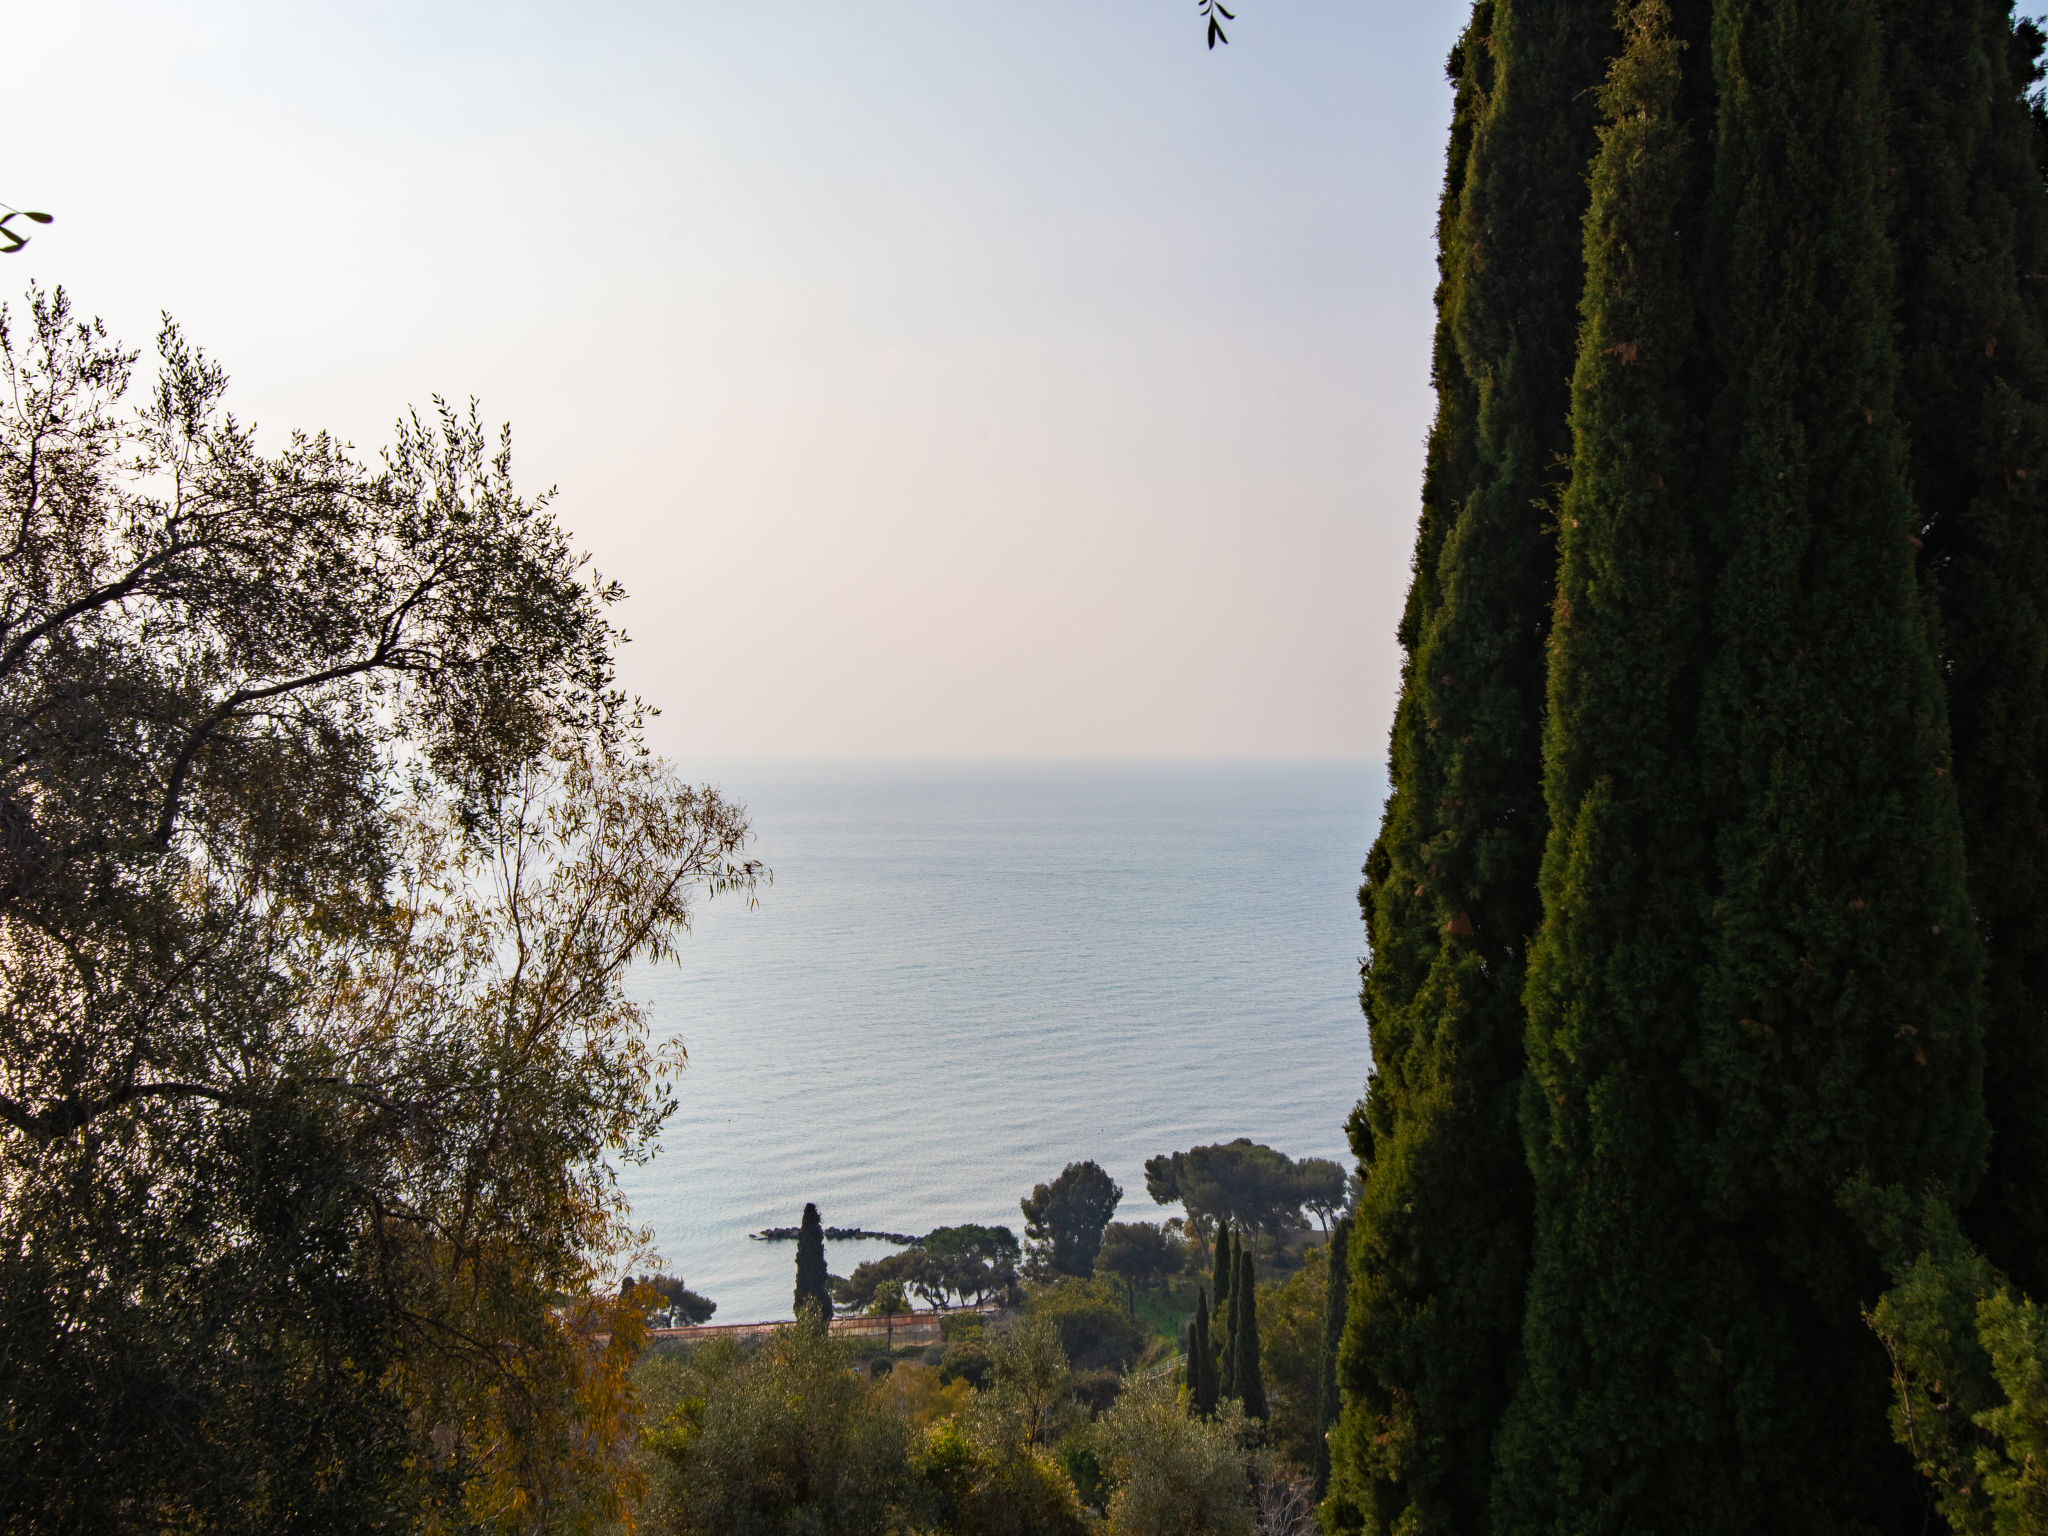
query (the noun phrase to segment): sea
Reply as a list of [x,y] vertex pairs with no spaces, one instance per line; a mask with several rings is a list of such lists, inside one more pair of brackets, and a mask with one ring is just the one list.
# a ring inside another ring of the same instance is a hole
[[[657,1030],[686,1045],[678,1109],[651,1161],[619,1168],[620,1184],[667,1270],[718,1303],[717,1322],[762,1321],[791,1315],[795,1245],[749,1235],[796,1222],[813,1201],[829,1226],[913,1234],[962,1221],[1023,1227],[1018,1201],[1073,1160],[1094,1159],[1123,1187],[1118,1220],[1159,1220],[1179,1213],[1147,1196],[1142,1164],[1150,1156],[1245,1135],[1295,1156],[1348,1158],[1341,1123],[1365,1086],[1369,1048],[1356,994],[1364,943],[1355,894],[1385,794],[1384,768],[1372,763],[1112,763],[744,764],[711,780],[748,808],[757,854],[774,872],[755,904],[724,896],[699,907],[679,964],[635,974]],[[832,1242],[827,1261],[835,1274],[893,1250],[887,1243]]]

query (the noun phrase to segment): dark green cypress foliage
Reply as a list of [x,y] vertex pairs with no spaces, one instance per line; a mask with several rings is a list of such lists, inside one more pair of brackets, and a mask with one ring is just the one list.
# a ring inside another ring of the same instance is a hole
[[1239,1319],[1235,1266],[1233,1260],[1232,1291],[1218,1306],[1215,1341],[1217,1352],[1219,1398],[1234,1400],[1237,1396],[1237,1357],[1235,1336]]
[[1231,1339],[1235,1313],[1231,1300],[1236,1270],[1237,1250],[1229,1224],[1223,1223],[1220,1227],[1212,1274],[1215,1302],[1212,1318],[1212,1344],[1216,1396],[1220,1398],[1235,1397],[1234,1358]]
[[1265,1420],[1269,1411],[1263,1380],[1257,1313],[1257,1297],[1253,1259],[1250,1253],[1241,1251],[1237,1281],[1232,1293],[1235,1316],[1233,1335],[1235,1394],[1242,1402],[1248,1417]]
[[1245,1298],[1243,1265],[1231,1277],[1231,1299],[1229,1303],[1229,1325],[1223,1329],[1223,1369],[1219,1374],[1223,1396],[1243,1400],[1237,1369],[1243,1362],[1243,1354],[1238,1353],[1243,1339],[1243,1324],[1245,1320]]
[[[1590,180],[1583,324],[1573,386],[1573,476],[1561,507],[1559,580],[1550,656],[1546,767],[1550,830],[1541,877],[1545,919],[1529,960],[1529,1145],[1537,1212],[1524,1339],[1526,1375],[1500,1438],[1499,1530],[1709,1530],[1727,1493],[1698,1465],[1701,1426],[1729,1413],[1699,1326],[1698,1265],[1716,1256],[1674,1171],[1696,1127],[1681,1068],[1694,1038],[1710,864],[1694,738],[1708,620],[1702,580],[1698,463],[1704,384],[1693,295],[1700,277],[1698,211],[1705,157],[1686,118],[1710,60],[1704,47],[1687,48],[1662,0],[1637,6],[1600,102],[1609,118]],[[1703,5],[1678,18],[1704,36]]]
[[[1976,964],[1941,686],[1915,578],[1911,495],[1895,428],[1891,250],[1883,223],[1884,42],[1876,7],[1823,0],[1715,0],[1707,38],[1688,9],[1671,38],[1662,5],[1646,5],[1606,95],[1613,119],[1596,172],[1547,752],[1555,827],[1544,871],[1545,926],[1531,964],[1529,1126],[1539,1232],[1524,1338],[1529,1373],[1503,1440],[1497,1531],[1919,1530],[1923,1514],[1883,1429],[1887,1375],[1860,1316],[1885,1283],[1873,1246],[1848,1211],[1858,1185],[1971,1190],[1983,1153]],[[1697,197],[1693,147],[1712,152],[1706,196]]]
[[1903,365],[1901,399],[1907,425],[1921,571],[1937,597],[1957,791],[1963,818],[1973,904],[1986,949],[1985,1092],[1993,1133],[1988,1170],[1966,1222],[1983,1251],[2030,1294],[2048,1294],[2048,804],[2048,516],[2040,488],[2048,466],[2048,346],[2043,346],[2048,234],[2035,121],[2024,93],[2037,77],[2038,31],[2016,35],[2007,2],[1899,6],[1888,60],[1893,224]]
[[1213,1260],[1211,1280],[1218,1317],[1223,1316],[1234,1278],[1236,1265],[1236,1252],[1231,1230],[1227,1223],[1222,1223],[1219,1228]]
[[1741,1413],[1727,1433],[1757,1525],[1919,1529],[1901,1462],[1880,1430],[1889,1381],[1860,1314],[1886,1283],[1872,1247],[1841,1207],[1851,1181],[1972,1194],[1986,1152],[1976,995],[1979,971],[1941,683],[1916,582],[1912,500],[1894,417],[1897,382],[1891,260],[1884,222],[1883,100],[1878,9],[1823,0],[1718,0],[1713,51],[1718,101],[1712,245],[1721,270],[1711,316],[1723,395],[1712,423],[1710,534],[1720,561],[1699,741],[1716,868],[1697,1046],[1684,1066],[1704,1103],[1693,1169],[1702,1211],[1723,1236],[1724,1364]]
[[1525,948],[1538,923],[1537,878],[1545,827],[1540,758],[1544,652],[1555,560],[1548,500],[1568,449],[1568,391],[1582,273],[1580,221],[1598,117],[1593,94],[1613,53],[1612,0],[1482,0],[1450,61],[1457,92],[1440,225],[1439,327],[1433,367],[1439,407],[1428,450],[1413,580],[1400,632],[1407,659],[1390,749],[1391,793],[1360,895],[1372,951],[1361,989],[1376,1063],[1366,1108],[1375,1149],[1353,1235],[1351,1306],[1338,1369],[1347,1407],[1333,1449],[1337,1502],[1373,1530],[1480,1530],[1488,1504],[1494,1433],[1515,1372],[1531,1199],[1517,1119],[1524,1023],[1521,1001]]
[[821,1219],[815,1204],[806,1202],[798,1235],[794,1305],[799,1316],[808,1302],[816,1307],[823,1321],[830,1322],[833,1310]]
[[1211,1335],[1210,1314],[1206,1292],[1198,1288],[1197,1310],[1190,1336],[1188,1356],[1188,1374],[1191,1409],[1199,1418],[1209,1418],[1214,1415],[1218,1400],[1218,1384]]
[[1318,1435],[1312,1472],[1314,1497],[1319,1504],[1328,1494],[1332,1459],[1327,1436],[1338,1422],[1341,1405],[1335,1364],[1346,1317],[1349,1273],[1348,1252],[1353,1219],[1348,1214],[1336,1221],[1325,1249],[1327,1268],[1324,1342],[1319,1377]]

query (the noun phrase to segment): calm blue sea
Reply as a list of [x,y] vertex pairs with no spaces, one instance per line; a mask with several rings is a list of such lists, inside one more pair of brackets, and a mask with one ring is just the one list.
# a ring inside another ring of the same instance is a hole
[[[721,1323],[789,1315],[795,1246],[749,1241],[748,1232],[794,1222],[813,1199],[829,1225],[911,1232],[968,1220],[1022,1227],[1017,1200],[1073,1159],[1095,1158],[1124,1186],[1123,1219],[1161,1219],[1143,1187],[1146,1156],[1245,1134],[1295,1155],[1345,1156],[1342,1120],[1363,1087],[1369,1053],[1355,992],[1363,941],[1354,894],[1385,791],[1378,765],[925,765],[752,768],[716,780],[747,805],[774,882],[754,910],[724,899],[703,907],[680,966],[642,975],[660,1029],[682,1036],[691,1058],[660,1156],[621,1179],[670,1268],[718,1302]],[[835,1242],[828,1259],[840,1274],[887,1247]]]

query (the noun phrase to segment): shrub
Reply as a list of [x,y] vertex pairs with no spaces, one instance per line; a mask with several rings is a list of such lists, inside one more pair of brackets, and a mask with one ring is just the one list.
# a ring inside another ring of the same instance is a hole
[[753,1352],[720,1340],[685,1356],[652,1357],[642,1375],[650,1401],[643,1441],[653,1484],[642,1524],[650,1533],[714,1531],[738,1536],[796,1536],[800,1533],[877,1536],[898,1528],[910,1488],[907,1430],[889,1403],[887,1383],[871,1385],[850,1370],[845,1355],[816,1325],[786,1327]]
[[944,1345],[940,1365],[942,1380],[965,1380],[971,1387],[979,1388],[986,1379],[990,1366],[990,1359],[981,1334]]
[[1314,1467],[1320,1434],[1321,1389],[1327,1286],[1327,1250],[1320,1247],[1310,1251],[1305,1266],[1279,1284],[1263,1283],[1256,1288],[1263,1367],[1269,1402],[1269,1442],[1286,1462],[1304,1471]]
[[1084,1529],[1080,1501],[1064,1469],[1044,1453],[988,1444],[956,1419],[942,1419],[928,1428],[911,1461],[920,1527],[952,1536],[1069,1536]]
[[1049,1321],[1057,1330],[1069,1362],[1078,1371],[1124,1371],[1150,1340],[1148,1330],[1128,1316],[1121,1285],[1112,1280],[1067,1278],[1034,1291],[1027,1300],[1024,1313],[1028,1319]]
[[1186,1415],[1171,1388],[1160,1382],[1138,1382],[1128,1386],[1115,1408],[1100,1421],[1096,1432],[1108,1456],[1115,1491],[1108,1506],[1109,1528],[1114,1536],[1250,1536],[1255,1527],[1244,1460],[1239,1445],[1244,1420],[1234,1404],[1226,1403],[1215,1419],[1205,1420]]
[[907,1361],[898,1365],[885,1382],[886,1396],[893,1410],[914,1434],[920,1434],[940,1419],[958,1416],[965,1412],[973,1395],[973,1388],[966,1380],[956,1377],[949,1379],[939,1370],[929,1365]]

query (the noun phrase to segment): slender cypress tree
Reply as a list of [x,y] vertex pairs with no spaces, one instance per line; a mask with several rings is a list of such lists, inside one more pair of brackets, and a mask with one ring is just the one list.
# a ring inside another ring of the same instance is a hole
[[1966,1219],[1971,1235],[1993,1261],[2032,1295],[2048,1294],[2048,802],[2048,514],[2041,482],[2048,459],[2048,346],[2044,346],[2048,233],[2035,123],[2024,93],[2039,77],[2039,30],[2015,29],[2006,0],[1897,7],[1887,67],[1891,112],[1890,172],[1906,419],[1921,573],[1937,597],[1955,773],[1969,863],[1971,897],[1986,950],[1985,1092],[1993,1136],[1987,1173]]
[[1319,1395],[1316,1448],[1312,1471],[1314,1498],[1320,1503],[1330,1491],[1331,1455],[1328,1436],[1337,1423],[1341,1409],[1336,1363],[1345,1323],[1349,1275],[1348,1253],[1352,1216],[1339,1217],[1326,1244],[1326,1299],[1323,1348],[1319,1374]]
[[1711,315],[1722,398],[1713,423],[1713,542],[1720,560],[1700,732],[1703,784],[1716,861],[1697,1045],[1684,1066],[1704,1102],[1695,1181],[1745,1283],[1722,1350],[1740,1412],[1728,1435],[1757,1525],[1919,1529],[1904,1468],[1882,1428],[1890,1382],[1860,1313],[1886,1283],[1875,1254],[1842,1208],[1851,1181],[1972,1194],[1986,1149],[1977,1000],[1979,970],[1941,682],[1916,584],[1912,493],[1898,446],[1892,269],[1885,229],[1881,12],[1826,0],[1719,0],[1712,47],[1718,90],[1712,258],[1722,269]]
[[[1244,1362],[1238,1348],[1243,1342],[1243,1324],[1245,1320],[1245,1295],[1243,1265],[1231,1274],[1231,1300],[1226,1304],[1229,1323],[1223,1332],[1223,1347],[1219,1356],[1223,1362],[1223,1369],[1219,1373],[1219,1394],[1244,1401],[1237,1369]],[[1243,1257],[1243,1251],[1239,1250],[1239,1257]]]
[[1191,1407],[1196,1416],[1206,1419],[1214,1416],[1218,1400],[1218,1384],[1211,1337],[1210,1314],[1206,1292],[1198,1287],[1197,1308],[1190,1338],[1188,1371]]
[[1235,1322],[1232,1333],[1234,1356],[1235,1395],[1242,1401],[1247,1417],[1265,1420],[1269,1412],[1263,1380],[1257,1312],[1257,1298],[1253,1258],[1250,1253],[1241,1250],[1237,1281],[1232,1293]]
[[798,1235],[794,1305],[799,1316],[808,1302],[816,1306],[822,1321],[829,1322],[833,1312],[821,1219],[815,1204],[806,1202]]
[[1228,1222],[1221,1223],[1212,1272],[1214,1307],[1212,1314],[1212,1354],[1216,1396],[1235,1397],[1234,1364],[1231,1339],[1235,1315],[1231,1301],[1237,1261],[1237,1248]]
[[1481,0],[1449,64],[1457,91],[1440,224],[1439,320],[1434,365],[1439,410],[1430,437],[1411,591],[1399,634],[1407,656],[1390,750],[1391,792],[1360,895],[1372,953],[1362,981],[1376,1064],[1366,1108],[1374,1149],[1353,1238],[1351,1308],[1338,1368],[1347,1406],[1336,1439],[1334,1521],[1374,1529],[1481,1529],[1489,1500],[1494,1433],[1515,1373],[1532,1196],[1516,1115],[1523,1064],[1522,965],[1539,916],[1536,888],[1545,824],[1540,755],[1544,652],[1555,560],[1549,502],[1568,446],[1569,381],[1582,269],[1580,222],[1598,118],[1593,93],[1613,52],[1613,0]]
[[1939,675],[1914,567],[1912,494],[1896,436],[1891,254],[1883,220],[1884,44],[1878,8],[1811,0],[1727,0],[1670,11],[1645,3],[1604,96],[1610,114],[1587,223],[1589,266],[1547,742],[1553,829],[1544,871],[1545,923],[1531,960],[1528,1119],[1538,1228],[1524,1337],[1528,1373],[1502,1440],[1496,1531],[1917,1531],[1922,1511],[1884,1428],[1887,1375],[1860,1316],[1884,1278],[1855,1212],[1859,1189],[1972,1188],[1984,1148],[1973,933]]
[[[1527,1210],[1537,1211],[1526,1317],[1527,1378],[1500,1446],[1499,1529],[1884,1529],[1916,1523],[1879,1421],[1883,1389],[1857,1316],[1883,1279],[1853,1214],[1858,1188],[1940,1185],[1962,1200],[1976,1239],[2022,1282],[2048,1290],[2048,593],[2048,512],[2038,502],[2048,428],[2048,232],[2040,140],[2023,99],[2040,39],[1996,0],[1844,7],[1811,0],[1683,0],[1635,9],[1594,174],[1548,703],[1542,816],[1517,797],[1516,735],[1537,717],[1513,648],[1526,535],[1503,513],[1542,497],[1525,449],[1565,418],[1541,407],[1544,294],[1569,302],[1542,216],[1500,217],[1512,204],[1570,213],[1584,155],[1545,152],[1588,126],[1603,7],[1482,2],[1451,68],[1459,87],[1443,211],[1437,392],[1386,820],[1361,892],[1374,953],[1363,987],[1377,1064],[1363,1126],[1374,1149],[1355,1238],[1332,1523],[1478,1530],[1490,1497],[1480,1460],[1516,1362]],[[1524,1084],[1514,1009],[1517,888],[1542,894],[1543,927],[1526,974],[1532,1070]],[[1521,1093],[1535,1197],[1490,1130]]]
[[[1692,1109],[1680,1072],[1695,1032],[1709,861],[1695,740],[1707,619],[1697,484],[1705,380],[1693,295],[1698,282],[1703,154],[1686,111],[1708,62],[1703,36],[1676,36],[1665,4],[1637,7],[1600,102],[1609,118],[1590,180],[1582,333],[1573,383],[1573,475],[1560,516],[1560,566],[1550,659],[1545,769],[1551,825],[1542,874],[1545,921],[1529,957],[1529,1120],[1537,1215],[1525,1332],[1526,1377],[1502,1433],[1497,1500],[1503,1532],[1573,1528],[1659,1530],[1699,1530],[1701,1481],[1691,1457],[1694,1425],[1727,1407],[1699,1378],[1702,1361],[1669,1358],[1698,1316],[1697,1265],[1715,1250],[1701,1239],[1690,1193],[1673,1178]],[[1681,19],[1705,32],[1699,5]]]

